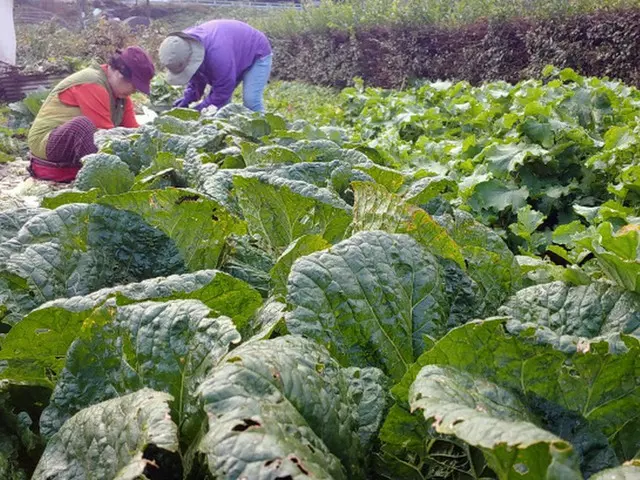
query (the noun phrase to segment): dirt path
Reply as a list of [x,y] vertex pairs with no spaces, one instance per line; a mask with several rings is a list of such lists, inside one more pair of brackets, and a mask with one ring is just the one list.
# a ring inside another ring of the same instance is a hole
[[58,190],[70,188],[70,184],[64,184],[42,181],[31,178],[27,170],[28,162],[21,159],[16,159],[15,161],[3,164],[0,164],[0,211],[4,211],[22,207],[38,207],[42,198]]

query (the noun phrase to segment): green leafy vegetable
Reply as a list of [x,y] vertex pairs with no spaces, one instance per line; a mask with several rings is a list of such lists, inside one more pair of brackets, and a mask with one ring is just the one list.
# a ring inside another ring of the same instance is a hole
[[67,350],[85,326],[95,321],[92,317],[100,315],[100,310],[94,313],[94,309],[111,297],[115,297],[119,306],[146,301],[199,300],[216,314],[231,317],[237,329],[244,331],[249,328],[249,321],[262,302],[260,294],[243,282],[219,271],[205,270],[195,273],[155,278],[141,282],[99,290],[85,296],[54,300],[31,312],[12,328],[0,344],[0,362],[5,361],[8,367],[0,371],[0,378],[8,378],[12,380],[51,386],[55,375],[62,370]]
[[45,437],[56,433],[67,419],[85,407],[147,387],[170,393],[174,399],[172,410],[174,420],[187,438],[195,436],[193,420],[198,413],[195,391],[210,370],[228,351],[232,345],[240,341],[240,335],[227,317],[213,318],[209,309],[201,303],[193,300],[177,300],[164,303],[146,302],[120,307],[108,304],[104,307],[113,320],[93,323],[87,326],[88,331],[72,344],[67,355],[66,363],[54,390],[50,403],[43,413],[40,426]]
[[407,233],[424,246],[427,250],[436,255],[453,260],[465,269],[464,259],[459,247],[443,228],[436,222],[422,209],[405,204],[400,198],[386,191],[383,187],[370,183],[354,182],[355,203],[354,208],[354,218],[352,228],[354,232],[370,230],[382,230],[392,233]]
[[28,221],[12,239],[0,245],[0,303],[7,307],[9,314],[4,321],[15,322],[23,314],[48,300],[63,297],[86,294],[101,288],[184,271],[184,261],[173,241],[161,232],[149,226],[137,215],[100,205],[90,204],[71,204],[40,214]]
[[[206,454],[211,474],[232,478],[245,476],[253,478],[271,478],[275,476],[290,475],[294,478],[324,477],[341,478],[362,478],[362,452],[359,434],[361,427],[376,431],[376,415],[358,421],[360,408],[353,400],[349,379],[353,374],[345,373],[321,346],[300,337],[287,337],[248,343],[233,351],[220,366],[214,370],[200,388],[205,410],[209,416],[209,430],[199,448]],[[375,403],[377,400],[363,397],[377,390],[362,386],[362,401]],[[254,448],[257,441],[262,447]]]
[[150,225],[163,232],[174,241],[183,256],[185,264],[191,271],[217,267],[226,237],[231,234],[242,234],[246,232],[246,227],[243,222],[231,215],[225,208],[203,195],[189,190],[169,188],[161,190],[130,192],[122,195],[102,197],[97,202],[108,206],[138,214]]
[[93,188],[98,188],[103,194],[116,194],[126,192],[133,186],[135,178],[133,174],[126,163],[122,162],[118,156],[105,154],[96,154],[87,156],[83,160],[83,166],[78,173],[75,182],[75,187],[83,191],[87,191]]
[[325,240],[321,235],[303,235],[295,240],[282,254],[276,262],[270,273],[272,280],[273,292],[277,294],[285,294],[286,290],[288,277],[293,263],[299,258],[319,250],[323,250],[330,247],[330,243]]
[[167,394],[144,389],[135,393],[107,401],[82,410],[69,420],[49,442],[33,476],[36,480],[53,478],[66,479],[78,478],[99,479],[108,478],[131,479],[179,473],[181,469],[175,458],[178,448],[177,427],[171,420],[167,403],[173,398]]
[[[440,337],[450,328],[467,320],[466,314],[473,312],[474,293],[472,283],[459,268],[447,271],[411,237],[375,231],[359,233],[327,250],[302,257],[293,265],[288,284],[288,301],[293,307],[287,321],[288,330],[318,340],[344,365],[377,366],[394,379],[400,379],[425,347],[425,336]],[[465,304],[470,311],[464,312]]]
[[570,444],[535,425],[527,409],[511,392],[485,380],[475,378],[454,368],[429,365],[420,371],[409,392],[409,401],[412,411],[420,410],[438,433],[453,435],[471,445],[481,448],[489,464],[498,477],[504,479],[516,477],[536,479],[558,477],[579,480],[578,462]]
[[640,296],[631,292],[626,292],[606,283],[599,282],[588,285],[572,287],[562,282],[554,282],[520,290],[499,310],[500,314],[507,315],[525,324],[530,323],[547,328],[559,336],[566,335],[590,338],[610,335],[629,334],[640,337]]
[[268,251],[277,256],[295,239],[306,234],[318,234],[330,242],[338,241],[343,237],[351,219],[349,207],[338,198],[332,196],[328,190],[323,190],[305,183],[279,179],[274,177],[260,178],[248,178],[236,177],[233,181],[239,202],[252,234],[260,235],[263,243]]
[[[498,318],[470,323],[452,330],[421,356],[393,391],[401,406],[410,399],[409,393],[421,369],[427,365],[450,366],[475,378],[480,378],[517,393],[528,409],[536,414],[543,428],[570,443],[580,457],[582,474],[589,475],[604,468],[614,466],[634,449],[633,444],[638,440],[623,433],[628,428],[637,430],[640,420],[637,412],[640,384],[635,373],[640,343],[634,337],[623,337],[622,345],[599,340],[575,342],[573,349],[561,348],[535,327],[510,329],[505,319]],[[391,451],[397,450],[398,436],[390,426],[381,440],[390,444]],[[501,447],[497,444],[485,457],[490,465],[497,460]],[[386,422],[398,422],[389,417]],[[488,445],[479,444],[485,450]]]

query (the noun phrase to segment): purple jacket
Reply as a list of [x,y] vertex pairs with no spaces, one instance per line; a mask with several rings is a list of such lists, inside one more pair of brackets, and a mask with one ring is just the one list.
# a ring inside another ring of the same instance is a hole
[[252,66],[255,61],[272,53],[270,42],[263,33],[242,22],[234,20],[214,20],[185,30],[184,32],[198,39],[203,45],[205,49],[205,56],[202,64],[190,81],[185,89],[184,100],[185,105],[200,99],[204,93],[206,86],[211,85],[211,93],[196,108],[200,110],[210,105],[214,105],[219,108],[228,103],[235,89],[242,79],[245,72]]

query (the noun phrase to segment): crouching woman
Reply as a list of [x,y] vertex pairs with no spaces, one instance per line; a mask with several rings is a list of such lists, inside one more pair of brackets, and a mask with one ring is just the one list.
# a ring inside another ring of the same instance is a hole
[[74,180],[81,166],[80,158],[97,151],[93,136],[97,129],[109,129],[120,126],[134,128],[138,127],[130,95],[137,91],[148,95],[150,91],[150,83],[155,73],[152,60],[144,50],[134,46],[118,52],[112,57],[108,64],[92,66],[75,73],[60,82],[51,92],[43,104],[28,134],[28,145],[30,152],[30,172],[35,178],[61,182],[69,182]]

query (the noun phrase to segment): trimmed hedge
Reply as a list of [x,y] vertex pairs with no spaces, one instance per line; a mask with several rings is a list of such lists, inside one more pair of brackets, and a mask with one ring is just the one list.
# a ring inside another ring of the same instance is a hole
[[366,84],[388,88],[399,87],[414,78],[464,80],[476,84],[483,81],[504,80],[513,82],[539,75],[544,66],[551,64],[559,68],[570,67],[584,75],[618,78],[629,84],[640,86],[640,8],[613,12],[600,12],[572,17],[541,20],[514,19],[500,22],[483,20],[460,28],[450,29],[428,25],[421,27],[382,27],[358,30],[350,33],[335,31],[295,35],[285,38],[271,38],[274,49],[274,77],[283,80],[303,80],[311,83],[342,87],[349,85],[354,77],[362,77]]

